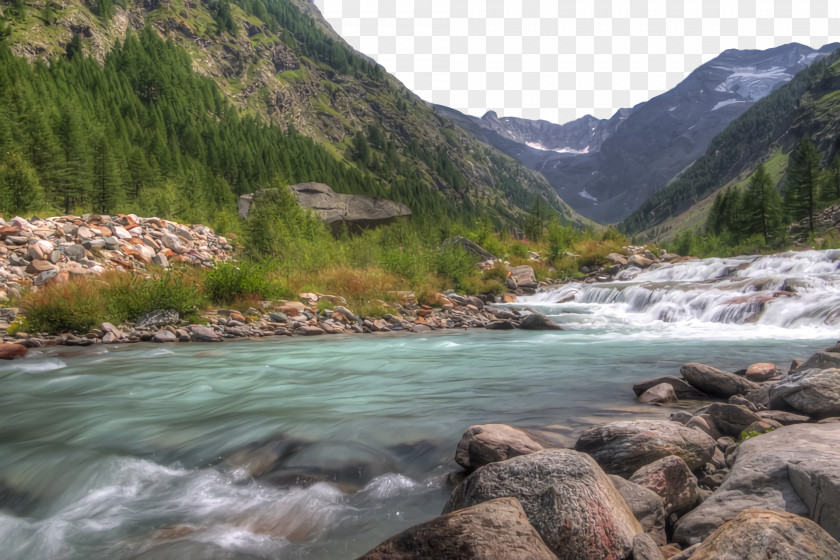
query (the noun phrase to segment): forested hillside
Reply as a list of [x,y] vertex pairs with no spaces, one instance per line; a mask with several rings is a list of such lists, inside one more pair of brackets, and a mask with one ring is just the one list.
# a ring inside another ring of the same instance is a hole
[[741,176],[751,175],[761,161],[770,159],[776,150],[788,155],[804,137],[812,139],[825,164],[837,153],[840,127],[840,53],[836,52],[796,75],[790,83],[758,102],[715,138],[706,153],[661,191],[647,200],[644,204],[621,224],[621,229],[632,235],[646,230],[650,232],[659,224],[682,213],[723,186],[731,184]]
[[305,181],[325,182],[339,192],[374,194],[406,203],[420,219],[469,222],[485,214],[499,227],[522,227],[530,209],[540,206],[569,220],[573,216],[545,182],[519,164],[475,140],[439,116],[375,64],[351,50],[322,22],[315,21],[290,0],[243,0],[239,2],[97,2],[91,5],[72,1],[39,3],[18,0],[0,4],[0,61],[0,141],[4,182],[0,211],[17,213],[39,209],[69,212],[138,212],[218,225],[234,218],[236,196],[262,188]]

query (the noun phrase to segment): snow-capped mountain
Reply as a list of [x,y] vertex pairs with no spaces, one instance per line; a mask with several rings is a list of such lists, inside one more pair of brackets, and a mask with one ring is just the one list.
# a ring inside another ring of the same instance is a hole
[[480,119],[463,115],[450,109],[436,107],[438,111],[484,140],[542,173],[565,201],[581,214],[601,223],[613,223],[621,220],[705,152],[713,138],[757,101],[792,79],[794,75],[816,60],[840,47],[837,43],[816,50],[804,45],[793,43],[762,51],[730,49],[698,68],[673,89],[630,109],[622,109],[609,119],[600,120],[587,116],[563,125],[515,118],[500,118],[492,111]]

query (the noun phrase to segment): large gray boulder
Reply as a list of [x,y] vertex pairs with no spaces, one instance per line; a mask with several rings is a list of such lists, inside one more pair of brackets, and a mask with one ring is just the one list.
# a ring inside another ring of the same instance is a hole
[[[819,369],[840,368],[840,352],[824,351],[826,352],[818,352],[809,357],[804,363],[800,363],[796,369],[790,374],[794,374],[811,369]],[[830,350],[835,350],[836,348],[828,349]]]
[[758,385],[734,374],[700,363],[688,363],[681,367],[680,372],[687,382],[700,391],[710,396],[722,398],[728,398],[734,395],[744,395],[759,388]]
[[634,537],[643,531],[619,492],[591,457],[571,450],[563,449],[552,449],[521,456],[479,468],[454,489],[443,513],[450,512],[501,497],[514,497],[519,500],[529,520],[547,545],[561,560],[596,559],[627,559],[631,556]]
[[640,468],[657,460],[670,455],[675,455],[683,459],[692,471],[702,466],[712,458],[716,447],[716,441],[703,431],[670,421],[658,420],[644,420],[640,421],[622,421],[594,427],[585,430],[576,443],[575,450],[590,454],[608,473],[628,477]]
[[840,472],[840,423],[825,424],[800,424],[782,427],[772,432],[748,439],[738,447],[730,474],[716,491],[700,505],[678,521],[675,527],[674,540],[685,545],[701,542],[720,526],[748,508],[759,508],[811,517],[831,534],[840,535],[840,526],[836,506],[825,508],[821,497],[829,497],[837,491]]
[[772,408],[792,408],[797,411],[818,418],[823,418],[840,415],[840,369],[835,368],[827,369],[802,369],[773,386],[770,390],[770,404]]
[[[373,227],[389,223],[397,218],[411,216],[410,208],[401,203],[381,198],[362,195],[336,194],[328,185],[312,182],[298,184],[289,187],[300,205],[314,211],[324,223],[332,227],[334,231],[340,230],[343,224],[356,229]],[[238,205],[240,216],[246,219],[252,210],[255,204],[259,204],[260,192],[241,196]]]
[[385,541],[357,560],[435,560],[442,559],[455,560],[496,560],[501,558],[515,560],[557,560],[555,556],[530,524],[519,502],[514,498],[500,498],[485,502],[441,516],[413,527]]
[[751,425],[762,420],[762,418],[744,406],[732,404],[715,403],[706,408],[705,412],[711,419],[719,432],[724,435],[738,439],[742,433]]
[[742,512],[719,528],[689,555],[689,560],[768,560],[790,560],[833,559],[840,558],[840,544],[816,524],[809,520],[792,514],[762,509],[750,509]]
[[665,512],[662,498],[652,490],[616,475],[607,475],[627,504],[637,520],[641,525],[646,534],[651,536],[656,544],[661,546],[667,543]]
[[534,440],[522,430],[503,424],[472,425],[464,432],[456,450],[455,461],[467,471],[471,472],[480,467],[490,463],[501,461],[542,450],[543,446]]

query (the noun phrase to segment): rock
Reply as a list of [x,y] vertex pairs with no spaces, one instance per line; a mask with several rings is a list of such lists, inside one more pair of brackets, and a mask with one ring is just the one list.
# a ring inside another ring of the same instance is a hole
[[517,287],[531,288],[535,288],[538,286],[534,270],[531,266],[525,265],[513,267],[508,267],[508,271],[511,277],[514,281]]
[[788,462],[788,476],[793,487],[808,509],[808,517],[819,525],[836,539],[840,540],[840,466],[835,458],[816,457],[812,458],[805,457]]
[[480,262],[494,261],[496,257],[477,244],[460,236],[455,236],[447,239],[441,244],[441,248],[452,246],[460,247],[478,258]]
[[78,244],[74,244],[61,247],[60,248],[69,259],[77,262],[84,258],[85,258],[85,249],[82,245]]
[[[811,513],[806,501],[812,493],[800,487],[798,491],[790,473],[797,469],[817,472],[824,468],[832,469],[828,472],[840,473],[840,424],[799,424],[780,428],[770,433],[746,440],[737,447],[731,471],[721,486],[705,501],[678,521],[675,527],[674,541],[685,544],[693,544],[702,541],[716,529],[746,509],[755,507],[806,516]],[[840,528],[830,520],[817,520],[830,533],[839,534]]]
[[56,266],[46,260],[35,259],[30,262],[26,268],[26,273],[31,275],[35,275],[50,271],[56,270]]
[[665,529],[665,512],[662,498],[653,491],[616,475],[607,475],[622,496],[635,517],[642,527],[646,534],[650,535],[657,544],[664,545],[667,541]]
[[630,257],[627,261],[628,265],[633,266],[639,267],[644,269],[650,267],[654,261],[639,254],[635,254]]
[[492,321],[486,324],[485,328],[489,330],[511,330],[515,328],[511,320],[507,319]]
[[620,266],[627,266],[628,262],[626,258],[622,255],[617,253],[609,253],[605,258],[607,261]]
[[314,336],[326,334],[324,330],[316,326],[305,325],[300,327],[296,330],[296,333],[305,336]]
[[518,500],[514,498],[500,498],[485,502],[441,516],[413,527],[389,539],[362,556],[357,560],[435,560],[439,559],[458,560],[494,560],[501,559],[524,560],[556,560],[556,556],[549,549],[529,522]]
[[520,322],[520,328],[527,330],[564,330],[561,326],[554,323],[545,316],[538,313],[533,313],[524,317]]
[[168,258],[166,256],[163,252],[155,253],[151,258],[151,262],[154,264],[163,268],[168,268],[169,264]]
[[664,560],[664,556],[651,536],[644,533],[642,533],[635,536],[633,543],[632,556],[633,560]]
[[756,363],[751,365],[747,368],[745,376],[749,381],[756,382],[760,382],[765,381],[777,375],[777,369],[775,365],[771,363]]
[[28,349],[26,346],[14,343],[0,343],[0,359],[5,360],[10,360],[26,356]]
[[703,431],[687,427],[675,422],[651,420],[652,421],[621,421],[586,429],[576,442],[575,449],[591,455],[608,473],[629,476],[642,467],[664,457],[675,455],[683,459],[692,471],[702,466],[712,458],[716,445],[715,440]]
[[776,410],[765,410],[757,412],[757,415],[763,419],[772,420],[784,425],[789,425],[808,422],[810,417],[784,411]]
[[203,326],[194,325],[189,327],[190,336],[190,340],[194,342],[221,342],[222,339],[221,335],[211,328]]
[[759,408],[755,403],[744,397],[739,395],[734,395],[728,399],[728,403],[733,405],[737,405],[744,406],[752,412],[758,412]]
[[795,374],[806,370],[815,369],[819,369],[840,368],[840,353],[832,352],[818,352],[809,357],[805,362],[800,364],[794,371],[790,372],[790,374]]
[[721,434],[732,437],[737,439],[745,429],[753,423],[761,421],[761,417],[751,411],[744,406],[729,404],[715,403],[706,408],[706,412],[712,419],[715,426]]
[[455,461],[467,471],[471,472],[486,464],[501,461],[542,450],[543,446],[521,430],[504,424],[471,425],[464,433],[456,449]]
[[642,529],[618,491],[591,457],[565,448],[540,451],[484,466],[473,473],[455,488],[444,510],[449,512],[501,497],[517,497],[530,522],[553,552],[562,560],[576,560],[586,558],[627,558],[632,552],[633,539]]
[[741,439],[745,439],[768,433],[782,427],[780,423],[770,420],[763,419],[751,424],[743,430]]
[[678,399],[689,399],[706,398],[705,394],[697,390],[682,379],[675,377],[661,377],[655,379],[642,382],[633,385],[633,390],[637,397],[644,393],[647,390],[657,385],[664,383],[671,385]]
[[638,397],[638,401],[642,403],[670,404],[675,403],[678,401],[676,394],[672,386],[667,383],[662,383],[650,388]]
[[676,546],[669,544],[670,545],[660,546],[659,549],[665,559],[671,559],[681,553],[681,550]]
[[666,517],[674,514],[680,516],[691,510],[698,500],[698,486],[697,479],[682,459],[676,456],[669,456],[654,462],[639,469],[630,477],[630,481],[653,491],[662,498]]
[[747,560],[800,560],[840,558],[840,544],[814,522],[796,515],[764,509],[749,509],[742,512],[719,528],[694,550],[688,560],[726,560],[730,559]]
[[269,314],[269,321],[276,323],[286,323],[288,320],[288,316],[282,313],[274,312]]
[[770,388],[770,407],[776,409],[789,407],[797,411],[813,417],[822,418],[840,415],[840,369],[836,368],[822,369],[801,369],[781,381]]
[[739,394],[743,395],[759,387],[756,384],[736,375],[700,363],[688,363],[681,367],[681,373],[688,383],[700,391],[710,396],[726,398]]
[[178,323],[180,319],[179,313],[175,310],[155,310],[142,315],[137,320],[137,327],[145,328],[169,325],[174,325]]
[[178,342],[179,338],[175,333],[168,330],[162,329],[153,335],[152,341],[156,343],[171,343]]

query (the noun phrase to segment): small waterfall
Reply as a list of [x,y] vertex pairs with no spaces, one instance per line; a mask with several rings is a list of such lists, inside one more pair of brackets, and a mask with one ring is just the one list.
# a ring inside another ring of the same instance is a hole
[[645,272],[626,270],[611,282],[589,284],[574,282],[531,296],[518,298],[517,303],[537,307],[571,328],[589,328],[611,324],[638,327],[660,325],[752,325],[787,329],[808,328],[831,332],[830,336],[835,336],[833,326],[840,323],[840,250],[792,252],[775,255],[696,260],[674,264],[666,263]]

